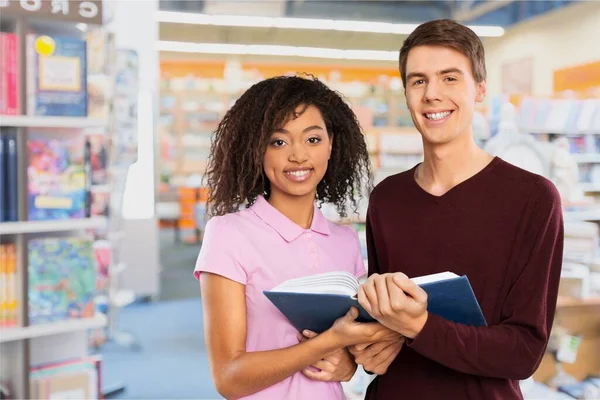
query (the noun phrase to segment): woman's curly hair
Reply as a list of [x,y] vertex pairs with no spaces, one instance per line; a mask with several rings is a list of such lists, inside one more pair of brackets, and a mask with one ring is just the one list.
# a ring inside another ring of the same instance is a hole
[[205,177],[209,193],[208,208],[209,215],[222,215],[237,211],[242,204],[251,205],[259,195],[270,196],[270,184],[263,169],[264,156],[271,136],[274,131],[295,115],[296,107],[313,105],[319,109],[333,142],[332,151],[327,170],[322,181],[318,184],[316,197],[320,205],[324,202],[333,203],[341,216],[346,216],[348,199],[352,204],[353,210],[357,211],[359,198],[372,188],[372,179],[369,156],[365,139],[356,116],[340,95],[314,77],[282,76],[264,80],[250,87],[227,112],[214,133]]

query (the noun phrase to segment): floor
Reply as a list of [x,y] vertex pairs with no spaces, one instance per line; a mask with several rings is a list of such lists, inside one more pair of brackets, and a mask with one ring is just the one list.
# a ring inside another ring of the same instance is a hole
[[163,268],[161,276],[161,294],[158,301],[151,303],[137,303],[124,309],[120,313],[118,326],[120,330],[130,333],[139,341],[140,351],[127,349],[114,343],[108,343],[102,348],[103,362],[103,388],[108,389],[124,384],[125,390],[111,397],[122,399],[221,399],[212,383],[204,341],[202,319],[202,309],[198,284],[192,277],[193,268],[200,246],[175,244],[171,232],[167,231],[160,234],[161,261]]

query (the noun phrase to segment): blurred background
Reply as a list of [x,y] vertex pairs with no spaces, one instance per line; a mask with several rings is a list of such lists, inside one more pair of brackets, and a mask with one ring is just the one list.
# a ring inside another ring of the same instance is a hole
[[[206,220],[203,176],[212,133],[228,108],[253,83],[275,75],[311,73],[344,95],[358,116],[365,134],[377,180],[410,168],[422,160],[421,141],[407,110],[397,64],[399,47],[416,25],[431,19],[451,18],[470,26],[482,39],[486,50],[488,97],[478,108],[474,124],[475,139],[492,154],[553,180],[562,195],[565,220],[565,253],[556,318],[548,350],[535,374],[521,385],[526,399],[600,399],[600,260],[599,256],[600,186],[600,1],[535,1],[320,1],[298,0],[247,1],[93,0],[0,0],[0,388],[3,398],[220,399],[212,383],[204,344],[201,293],[192,275]],[[369,377],[360,370],[344,388],[348,399],[361,399]],[[360,214],[343,221],[327,207],[326,217],[356,227],[364,243],[364,202]]]

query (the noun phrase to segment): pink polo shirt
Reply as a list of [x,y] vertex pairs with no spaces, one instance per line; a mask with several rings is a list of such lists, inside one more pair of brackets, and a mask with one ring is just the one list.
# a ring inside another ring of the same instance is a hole
[[[316,205],[311,229],[304,229],[290,220],[273,207],[262,196],[250,208],[223,216],[211,218],[206,225],[204,239],[193,275],[198,279],[202,271],[218,274],[246,285],[247,326],[246,351],[251,352],[278,349],[292,346],[298,343],[296,330],[261,291],[270,289],[286,280],[318,273],[337,271],[348,271],[360,277],[366,273],[361,254],[359,241],[356,233],[351,227],[338,225],[327,220]],[[335,400],[344,398],[341,384],[336,382],[321,382],[308,379],[299,371],[287,379],[244,399],[279,400]]]

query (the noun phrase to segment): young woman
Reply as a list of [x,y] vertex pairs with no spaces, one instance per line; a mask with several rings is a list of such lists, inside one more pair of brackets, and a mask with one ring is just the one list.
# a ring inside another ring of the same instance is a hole
[[207,172],[210,219],[206,227],[204,239],[195,270],[195,277],[200,280],[203,300],[205,333],[212,373],[218,392],[226,398],[280,399],[344,399],[340,381],[349,380],[357,367],[346,348],[353,344],[373,342],[396,334],[379,324],[361,324],[354,321],[357,313],[353,308],[328,330],[307,340],[298,337],[298,332],[262,293],[286,280],[312,274],[344,270],[361,277],[365,272],[357,236],[351,228],[328,222],[320,211],[319,204],[326,202],[333,203],[344,216],[349,203],[356,210],[358,193],[365,182],[370,182],[369,158],[365,142],[355,115],[339,95],[317,80],[298,77],[276,77],[258,83],[245,92],[227,113],[216,130]]

